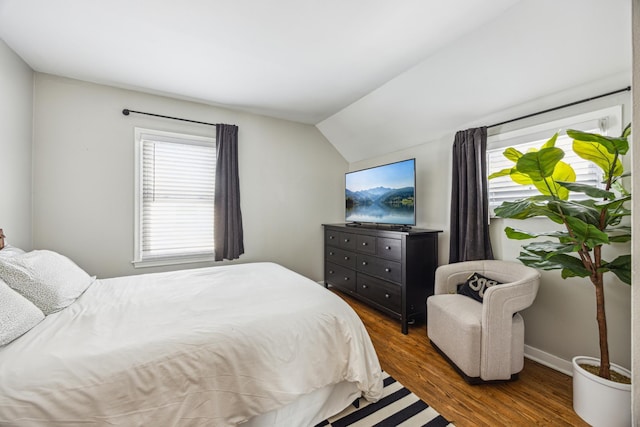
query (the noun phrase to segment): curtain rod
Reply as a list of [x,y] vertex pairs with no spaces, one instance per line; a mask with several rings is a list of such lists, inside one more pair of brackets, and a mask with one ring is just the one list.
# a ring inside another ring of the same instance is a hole
[[527,118],[539,115],[564,108],[583,103],[611,95],[631,90],[631,86],[627,86],[627,87],[610,92],[599,95],[593,97],[587,98],[566,104],[533,113],[505,121],[487,126],[487,128],[490,128],[513,122]]
[[217,126],[217,124],[210,123],[192,120],[163,115],[132,110],[127,109],[123,109],[122,114],[127,116],[131,113],[141,114],[146,115],[163,118],[194,123],[212,126]]

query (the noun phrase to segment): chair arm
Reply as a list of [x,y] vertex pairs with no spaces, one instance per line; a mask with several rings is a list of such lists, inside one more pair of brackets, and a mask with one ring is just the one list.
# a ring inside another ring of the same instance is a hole
[[530,274],[518,281],[490,287],[485,291],[483,301],[482,325],[483,337],[481,347],[481,377],[507,379],[511,376],[511,364],[512,318],[515,313],[530,306],[535,299],[539,286],[540,273],[532,269]]

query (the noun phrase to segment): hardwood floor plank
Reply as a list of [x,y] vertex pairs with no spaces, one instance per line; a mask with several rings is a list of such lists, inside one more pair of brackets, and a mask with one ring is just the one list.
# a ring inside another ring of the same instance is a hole
[[403,335],[400,330],[400,322],[344,294],[333,291],[351,305],[361,318],[370,335],[379,357],[382,368],[458,427],[481,426],[589,426],[574,413],[572,406],[572,381],[571,377],[525,358],[525,366],[518,380],[510,382],[469,386],[428,341],[425,324],[410,326],[408,335]]

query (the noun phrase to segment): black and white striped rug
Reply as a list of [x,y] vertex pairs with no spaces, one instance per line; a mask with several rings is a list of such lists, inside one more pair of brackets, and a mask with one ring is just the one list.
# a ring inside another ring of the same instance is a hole
[[399,426],[408,427],[418,427],[422,426],[437,427],[454,426],[427,404],[385,372],[383,372],[384,380],[383,396],[377,403],[371,403],[362,398],[358,400],[358,407],[351,405],[340,413],[317,425],[316,427],[395,427]]

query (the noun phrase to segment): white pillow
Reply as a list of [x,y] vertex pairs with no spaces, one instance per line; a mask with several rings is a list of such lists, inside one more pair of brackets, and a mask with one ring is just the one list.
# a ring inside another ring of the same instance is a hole
[[35,305],[15,291],[10,288],[4,281],[0,280],[0,346],[7,344],[22,335],[28,331],[45,318],[44,314]]
[[25,253],[25,251],[19,248],[11,246],[12,245],[7,245],[6,244],[4,248],[0,250],[0,258],[5,258],[12,257],[16,255],[20,255]]
[[17,291],[37,306],[46,315],[59,311],[74,302],[89,286],[95,280],[95,276],[91,277],[68,258],[55,252],[46,250],[35,250],[30,252],[8,258],[0,258],[0,277],[12,288]]

